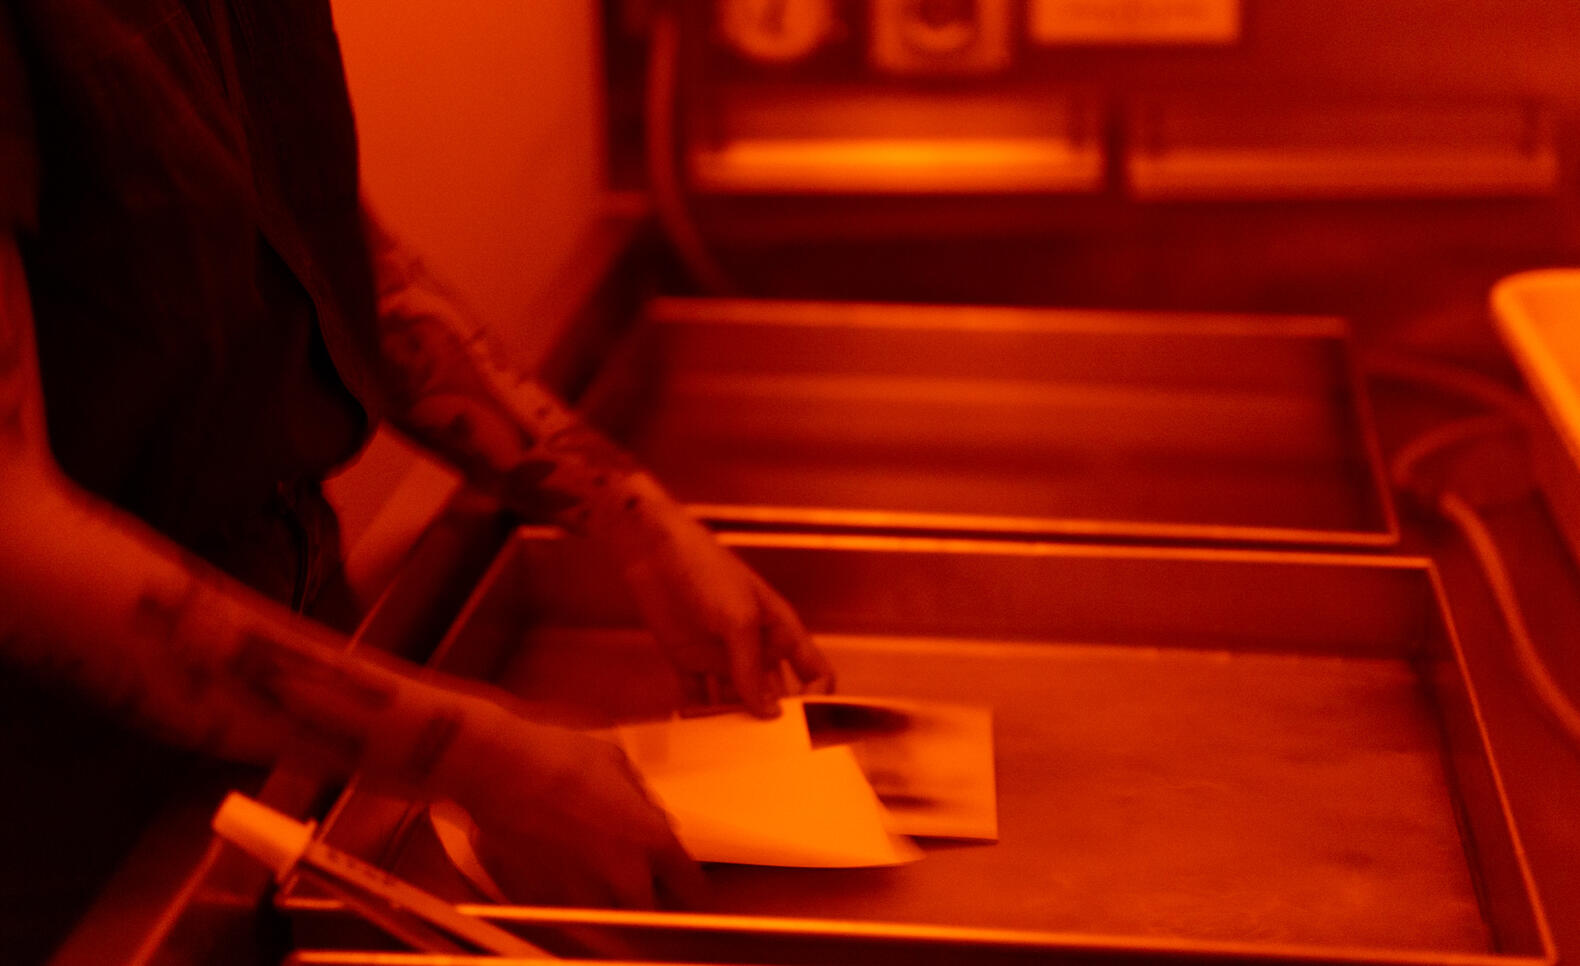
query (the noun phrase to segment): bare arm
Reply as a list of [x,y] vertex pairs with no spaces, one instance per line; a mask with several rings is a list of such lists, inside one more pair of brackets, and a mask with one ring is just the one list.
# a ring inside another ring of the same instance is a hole
[[[34,351],[26,282],[14,240],[0,242],[0,448],[4,454],[0,512],[4,518],[4,656],[41,676],[80,688],[145,725],[176,740],[237,759],[267,761],[292,746],[343,772],[370,762],[421,785],[428,779],[405,761],[418,732],[439,726],[430,722],[461,713],[423,686],[387,669],[339,655],[345,641],[234,583],[131,518],[78,490],[61,475],[50,457]],[[389,741],[372,741],[372,724],[380,718],[396,725]]]
[[378,279],[382,356],[379,368],[398,426],[461,468],[473,483],[490,490],[528,518],[552,520],[605,546],[619,563],[648,624],[668,650],[696,701],[711,697],[709,683],[723,680],[752,711],[771,716],[785,688],[780,664],[787,663],[803,686],[832,688],[833,672],[786,603],[679,506],[655,479],[535,381],[510,370],[490,344],[489,337],[407,251],[368,214],[367,230]]
[[13,237],[0,235],[0,574],[0,659],[39,678],[69,686],[172,741],[229,758],[268,763],[288,754],[305,757],[338,774],[361,773],[377,784],[412,796],[457,798],[526,862],[538,857],[530,880],[542,895],[596,903],[651,904],[655,886],[682,881],[691,873],[660,812],[646,800],[614,746],[523,719],[505,696],[474,687],[415,678],[412,668],[391,658],[346,655],[344,638],[259,596],[185,553],[139,522],[73,487],[60,473],[49,454],[25,274]]

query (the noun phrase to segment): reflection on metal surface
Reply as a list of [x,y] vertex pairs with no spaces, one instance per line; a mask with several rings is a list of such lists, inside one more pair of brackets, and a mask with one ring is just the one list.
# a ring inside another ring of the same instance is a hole
[[722,193],[771,193],[788,190],[816,193],[887,193],[1093,191],[1101,185],[1104,157],[1096,145],[1060,139],[1010,139],[936,138],[884,139],[852,137],[836,139],[736,139],[714,149],[698,149],[692,156],[692,177],[700,190]]
[[1560,169],[1552,119],[1545,112],[1525,103],[1459,103],[1421,98],[1405,102],[1371,99],[1331,103],[1299,98],[1255,101],[1240,97],[1190,99],[1148,98],[1129,114],[1127,178],[1139,199],[1244,199],[1519,196],[1552,194],[1559,189]]
[[1396,533],[1365,406],[1355,385],[1345,327],[1336,320],[884,305],[670,299],[658,301],[583,399],[583,409],[641,457],[696,513],[725,525],[1206,540],[1263,543],[1389,544]]
[[1105,157],[1097,104],[1074,91],[1049,91],[1030,102],[1019,102],[976,89],[949,90],[932,96],[909,89],[802,91],[772,88],[735,96],[725,91],[717,118],[700,127],[685,146],[692,189],[707,194],[997,194],[1095,192],[1103,189]]
[[[1551,962],[1554,956],[1430,563],[1417,559],[865,537],[738,535],[726,540],[796,606],[839,668],[844,686],[867,693],[990,704],[996,712],[1001,843],[987,848],[930,848],[927,859],[898,871],[717,870],[714,907],[688,914],[473,907],[556,952],[571,953],[612,936],[645,959],[752,962],[771,949],[777,962],[1023,962],[1026,955],[1095,954],[1122,961],[1223,956],[1254,961],[1502,964]],[[602,562],[574,542],[529,530],[497,561],[436,661],[441,670],[486,676],[528,699],[573,700],[603,718],[655,713],[654,682],[665,666]],[[392,842],[393,823],[353,797],[340,807],[329,837],[389,850],[393,871],[458,900],[467,894],[435,844],[414,832]],[[334,907],[295,895],[286,899],[305,943],[346,938]]]

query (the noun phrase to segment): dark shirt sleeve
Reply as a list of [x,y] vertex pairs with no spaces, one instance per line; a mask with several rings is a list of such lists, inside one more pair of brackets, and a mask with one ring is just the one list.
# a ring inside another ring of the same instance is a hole
[[0,4],[0,232],[13,232],[35,226],[38,200],[38,164],[28,85],[13,12],[9,4]]

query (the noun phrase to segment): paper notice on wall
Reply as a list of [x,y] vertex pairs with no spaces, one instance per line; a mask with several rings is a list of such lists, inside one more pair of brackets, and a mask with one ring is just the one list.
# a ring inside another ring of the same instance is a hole
[[1032,0],[1028,13],[1028,27],[1031,41],[1044,44],[1231,44],[1239,41],[1241,26],[1239,0]]

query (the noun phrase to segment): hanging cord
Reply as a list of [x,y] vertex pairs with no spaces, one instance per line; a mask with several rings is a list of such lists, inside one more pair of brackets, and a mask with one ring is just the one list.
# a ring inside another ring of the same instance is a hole
[[1420,493],[1417,470],[1423,462],[1442,451],[1508,430],[1510,426],[1509,418],[1500,413],[1488,413],[1442,424],[1410,440],[1396,452],[1389,464],[1389,476],[1399,489],[1421,495],[1429,505],[1432,501],[1430,495]]
[[1415,354],[1388,350],[1376,350],[1365,354],[1361,360],[1361,369],[1375,378],[1415,385],[1423,385],[1441,393],[1458,397],[1483,407],[1502,413],[1523,427],[1535,417],[1535,409],[1531,401],[1519,391],[1491,377],[1462,365]]
[[709,295],[734,294],[736,287],[712,253],[697,227],[688,207],[681,182],[677,147],[679,34],[677,15],[671,4],[661,4],[653,14],[648,54],[648,68],[644,107],[645,137],[645,156],[649,185],[661,226],[693,280]]
[[1389,463],[1390,478],[1399,489],[1415,496],[1449,522],[1463,538],[1483,574],[1513,644],[1516,669],[1575,752],[1580,753],[1580,711],[1563,689],[1538,651],[1505,560],[1487,524],[1469,500],[1447,488],[1433,494],[1419,480],[1418,470],[1425,461],[1439,454],[1515,428],[1526,433],[1536,413],[1530,402],[1517,392],[1474,371],[1438,361],[1400,356],[1387,356],[1385,364],[1367,368],[1373,373],[1402,381],[1426,384],[1495,410],[1440,425],[1403,445]]
[[1483,519],[1466,500],[1453,493],[1444,493],[1437,500],[1436,507],[1459,531],[1468,543],[1487,580],[1514,645],[1517,669],[1575,750],[1580,753],[1580,712],[1558,683],[1536,648],[1503,557]]

